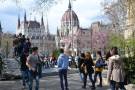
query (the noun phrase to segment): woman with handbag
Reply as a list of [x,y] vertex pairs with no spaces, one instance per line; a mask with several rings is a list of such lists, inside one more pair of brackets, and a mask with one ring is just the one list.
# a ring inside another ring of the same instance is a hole
[[83,65],[82,63],[83,73],[83,77],[84,75],[83,81],[84,85],[81,87],[85,89],[86,87],[87,81],[87,77],[89,74],[89,78],[92,84],[92,87],[90,88],[95,89],[95,85],[94,81],[92,77],[92,75],[94,72],[94,70],[92,66],[94,66],[93,60],[92,60],[90,52],[86,52],[85,55],[85,59]]
[[98,74],[99,76],[99,78],[100,82],[98,86],[98,87],[102,87],[102,75],[103,67],[107,65],[106,63],[105,65],[105,62],[102,57],[101,52],[102,51],[97,51],[97,57],[95,65],[95,69],[94,82],[96,82]]

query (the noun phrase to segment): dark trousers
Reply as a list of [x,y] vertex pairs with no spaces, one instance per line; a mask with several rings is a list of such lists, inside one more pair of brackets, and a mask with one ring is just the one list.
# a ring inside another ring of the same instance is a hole
[[94,77],[94,81],[96,84],[97,76],[98,74],[99,76],[100,81],[99,85],[102,86],[102,72],[100,72],[96,71]]
[[[61,86],[61,90],[66,90],[68,90],[68,86],[67,75],[67,69],[60,69],[59,72],[60,82]],[[65,89],[64,88],[64,79],[65,81]]]
[[124,86],[124,82],[116,82],[112,80],[110,82],[110,86],[111,90],[118,90],[120,87],[120,90],[126,90]]
[[25,87],[27,83],[28,86],[29,77],[28,72],[29,74],[29,70],[21,70],[22,76],[23,87],[24,85]]
[[92,78],[92,73],[87,73],[89,74],[84,73],[83,74],[84,78],[83,79],[84,87],[86,87],[87,81],[87,76],[89,75],[89,78],[92,84],[92,87],[95,87],[95,84],[93,79]]

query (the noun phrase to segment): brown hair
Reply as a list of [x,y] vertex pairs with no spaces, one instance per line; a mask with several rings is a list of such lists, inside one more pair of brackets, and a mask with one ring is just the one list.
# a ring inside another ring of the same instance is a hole
[[112,55],[118,55],[118,48],[116,47],[112,47]]
[[85,59],[89,59],[92,60],[91,53],[90,52],[86,52],[85,55]]

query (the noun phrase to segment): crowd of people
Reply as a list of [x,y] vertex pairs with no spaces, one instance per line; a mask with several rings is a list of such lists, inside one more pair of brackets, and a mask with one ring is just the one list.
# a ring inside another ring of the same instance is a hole
[[[108,83],[110,83],[110,89],[113,90],[117,90],[121,89],[122,90],[126,90],[124,86],[124,80],[125,76],[124,65],[123,61],[120,56],[118,52],[118,51],[117,47],[114,47],[107,53],[106,58],[107,62],[108,60],[108,65],[105,61],[102,56],[101,51],[97,51],[96,54],[96,61],[93,61],[92,57],[90,52],[81,53],[78,59],[78,64],[80,79],[83,83],[82,88],[85,89],[86,89],[87,81],[87,77],[88,75],[92,86],[90,86],[92,90],[95,90],[96,88],[95,84],[97,80],[97,76],[99,76],[99,85],[98,83],[97,87],[101,87],[103,86],[102,81],[102,72],[105,66],[108,66],[108,70],[107,77]],[[68,57],[68,54],[66,50],[64,54],[64,51],[62,50],[60,50],[61,52],[60,56],[58,58],[59,75],[60,78],[61,90],[69,90],[68,86],[67,73],[68,68],[69,64],[68,60],[70,60],[66,57]],[[65,84],[64,82],[65,79]]]
[[13,56],[18,59],[19,58],[20,65],[20,69],[22,74],[22,81],[23,87],[24,89],[27,85],[29,88],[29,90],[32,90],[33,81],[35,78],[36,83],[35,90],[39,90],[39,78],[41,78],[42,69],[41,65],[42,67],[41,58],[39,56],[38,51],[38,47],[31,47],[31,43],[29,39],[30,38],[25,38],[25,35],[23,35],[20,33],[17,37],[16,34],[13,41],[14,53],[13,51]]
[[[27,85],[29,89],[30,90],[32,90],[33,85],[33,81],[34,79],[36,83],[35,88],[35,90],[39,90],[39,80],[42,76],[42,69],[45,69],[42,67],[52,67],[56,65],[58,66],[58,69],[60,81],[61,90],[69,90],[67,75],[67,72],[70,65],[71,67],[71,63],[70,59],[72,59],[70,55],[69,56],[69,51],[68,49],[64,50],[65,49],[60,49],[60,54],[58,58],[57,59],[53,57],[47,58],[41,58],[38,51],[38,47],[31,47],[31,43],[28,38],[25,38],[25,36],[21,34],[17,35],[19,36],[15,36],[15,38],[13,42],[14,52],[14,56],[20,58],[20,62],[22,75],[22,84],[24,89]],[[99,49],[96,53],[96,60],[93,60],[93,59],[90,52],[80,53],[80,55],[76,57],[74,61],[75,61],[77,66],[79,70],[80,79],[83,83],[82,84],[82,88],[85,89],[87,88],[87,77],[89,77],[89,79],[91,82],[91,89],[94,90],[96,89],[96,87],[101,87],[103,86],[102,79],[102,72],[105,66],[109,66],[108,67],[107,79],[110,84],[110,86],[111,90],[118,90],[119,88],[122,90],[126,90],[124,86],[124,76],[125,78],[124,64],[119,54],[118,53],[117,47],[113,47],[107,54],[106,59],[103,58],[100,50]],[[97,81],[97,76],[99,76],[99,84],[96,86],[95,84]],[[110,63],[108,63],[107,65],[106,60]],[[65,84],[64,82],[65,80]]]

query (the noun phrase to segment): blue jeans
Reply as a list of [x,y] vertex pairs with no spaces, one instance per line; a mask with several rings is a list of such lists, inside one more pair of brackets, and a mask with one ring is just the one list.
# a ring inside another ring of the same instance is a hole
[[120,90],[126,90],[124,86],[124,82],[118,82],[118,83],[112,80],[110,82],[110,86],[111,90],[118,90],[120,87]]
[[102,86],[102,72],[97,72],[96,70],[94,77],[94,81],[96,84],[97,76],[98,74],[99,76],[100,81],[99,85]]
[[23,87],[24,85],[25,87],[27,83],[28,86],[29,77],[28,74],[28,70],[21,70],[22,78]]
[[[67,69],[60,69],[59,72],[60,82],[61,86],[61,90],[66,90],[68,90],[68,86],[67,75]],[[63,82],[65,79],[65,89],[64,89],[64,85]],[[64,79],[64,80],[63,81],[63,79]]]
[[39,90],[39,76],[37,75],[33,75],[36,74],[32,72],[34,71],[30,70],[29,73],[29,90],[32,90],[33,85],[33,81],[35,78],[36,85],[35,86],[35,90]]
[[83,73],[79,72],[81,82],[82,80],[83,82]]
[[95,83],[92,77],[92,73],[88,73],[88,74],[83,73],[83,77],[84,75],[83,79],[84,85],[82,86],[86,87],[87,81],[87,75],[89,75],[89,78],[92,84],[92,87],[95,87]]

